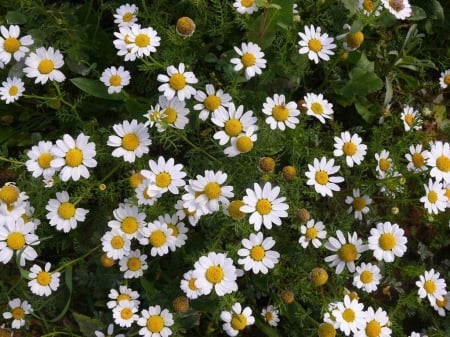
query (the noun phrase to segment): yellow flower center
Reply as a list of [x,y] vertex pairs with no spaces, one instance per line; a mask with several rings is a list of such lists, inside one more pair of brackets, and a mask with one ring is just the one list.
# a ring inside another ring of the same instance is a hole
[[358,253],[356,248],[355,245],[351,244],[352,243],[348,243],[343,245],[342,245],[338,252],[338,255],[341,260],[347,263],[347,262],[351,262],[355,260],[357,256]]
[[323,46],[320,40],[318,39],[310,39],[308,43],[308,48],[312,51],[317,53],[321,51],[323,47]]
[[17,307],[12,310],[12,315],[15,321],[16,320],[21,320],[25,316],[25,312],[21,307]]
[[366,202],[364,198],[362,197],[355,197],[352,203],[353,208],[357,211],[360,211],[366,207]]
[[381,171],[386,172],[388,171],[391,165],[390,161],[387,159],[383,158],[379,160],[379,167]]
[[409,126],[412,126],[414,121],[414,116],[411,114],[406,114],[404,118],[405,119],[405,123]]
[[133,18],[133,14],[134,13],[129,12],[125,13],[122,17],[122,21],[125,23],[130,22]]
[[178,237],[179,233],[177,226],[174,224],[168,224],[168,226],[167,224],[168,228],[172,230],[172,234],[171,235],[175,237]]
[[450,158],[446,156],[442,155],[443,156],[438,157],[436,161],[436,165],[439,170],[443,172],[448,172],[450,169]]
[[379,246],[384,250],[391,250],[396,246],[397,242],[396,238],[393,234],[389,233],[383,233],[379,238]]
[[68,202],[62,202],[58,208],[58,215],[62,218],[66,220],[73,218],[76,212],[75,206],[72,203]]
[[417,168],[421,168],[424,164],[424,160],[425,162],[423,155],[420,153],[415,153],[412,155],[412,159],[413,165]]
[[435,292],[436,288],[436,284],[435,282],[431,280],[426,280],[423,286],[423,287],[428,294],[433,294]]
[[120,86],[122,82],[121,76],[119,75],[111,75],[111,76],[109,80],[110,85],[113,86]]
[[119,249],[123,248],[125,243],[123,238],[121,236],[117,235],[111,239],[111,246],[115,249]]
[[233,137],[239,135],[242,131],[242,123],[237,119],[231,119],[226,122],[225,123],[225,128],[224,126],[225,131],[229,136]]
[[236,147],[240,152],[245,153],[246,153],[252,150],[253,146],[253,142],[250,137],[246,136],[242,136],[238,138],[236,142]]
[[255,65],[256,61],[256,60],[255,56],[251,53],[244,53],[241,58],[241,60],[242,64],[246,67],[249,67]]
[[434,191],[429,191],[428,195],[427,196],[428,199],[430,203],[434,203],[433,204],[437,202],[438,198],[438,194]]
[[224,279],[224,271],[220,266],[214,265],[213,265],[206,270],[206,279],[211,283],[216,284],[220,282]]
[[315,177],[316,182],[321,185],[326,185],[328,183],[329,179],[329,177],[326,171],[321,171],[323,170],[316,172]]
[[52,60],[48,59],[45,59],[41,60],[37,68],[40,73],[46,75],[44,74],[48,74],[53,71],[54,67],[54,64]]
[[171,175],[165,171],[162,172],[156,175],[156,185],[161,188],[165,188],[169,186],[171,183]]
[[149,240],[152,246],[157,247],[157,248],[163,246],[166,242],[167,241],[165,233],[160,230],[156,230],[152,232],[149,238]]
[[169,80],[169,83],[172,89],[176,90],[180,90],[184,88],[186,84],[186,79],[184,75],[177,73],[171,76]]
[[83,159],[83,152],[78,148],[72,148],[74,149],[70,149],[66,154],[66,157],[65,157],[67,165],[71,167],[76,167],[80,165],[82,163]]
[[345,155],[349,156],[353,156],[357,151],[357,145],[352,142],[345,142],[343,146],[343,151]]
[[17,201],[19,197],[19,192],[18,188],[13,185],[4,185],[0,190],[0,200],[7,204],[11,204]]
[[124,135],[122,139],[121,144],[124,149],[128,151],[133,151],[137,149],[140,143],[139,138],[136,134],[132,133],[131,133]]
[[189,289],[190,289],[194,291],[198,290],[198,288],[195,284],[195,283],[197,279],[196,278],[192,278],[188,281],[188,285]]
[[13,85],[9,88],[8,93],[10,96],[14,96],[17,95],[17,94],[19,90],[19,88],[17,86]]
[[121,227],[122,231],[128,234],[132,234],[136,232],[138,229],[138,222],[136,218],[134,217],[127,217],[123,219],[121,223]]
[[248,8],[252,6],[253,6],[254,2],[254,0],[241,0],[241,5],[244,7]]
[[165,118],[164,116],[163,121],[167,123],[167,124],[171,124],[175,122],[177,119],[177,111],[174,109],[170,107],[166,108],[164,111]]
[[364,270],[360,275],[360,279],[362,283],[367,284],[372,282],[373,280],[373,273],[367,270]]
[[127,300],[130,301],[132,300],[130,296],[128,294],[122,293],[120,294],[119,294],[116,300],[117,304],[118,303],[123,300]]
[[237,314],[233,315],[230,323],[232,328],[235,330],[243,330],[247,325],[247,321],[246,317],[242,314]]
[[133,315],[133,313],[131,309],[132,308],[126,307],[121,310],[121,318],[125,320],[126,320],[130,319]]
[[357,48],[361,45],[364,40],[364,34],[360,31],[357,32],[353,34],[349,33],[346,36],[346,41],[348,45],[349,46],[353,48]]
[[366,332],[367,337],[376,337],[380,336],[381,332],[381,326],[379,322],[375,320],[372,320],[366,324],[365,332]]
[[444,78],[444,82],[446,85],[450,85],[450,73],[448,76],[447,74]]
[[266,215],[270,213],[272,209],[272,205],[270,201],[267,199],[259,199],[256,204],[255,207],[256,211],[262,215]]
[[221,104],[221,100],[218,96],[214,95],[211,95],[207,96],[204,102],[204,106],[207,107],[205,108],[211,112],[216,110]]
[[372,12],[373,8],[373,1],[369,0],[364,0],[362,4],[362,7],[368,12]]
[[389,0],[389,4],[394,10],[398,12],[405,8],[404,7],[403,0]]
[[155,122],[159,121],[161,119],[161,115],[159,111],[154,111],[150,113],[148,117],[150,121]]
[[46,286],[50,284],[52,277],[51,279],[51,274],[47,272],[43,271],[38,273],[36,279],[38,284],[42,286]]
[[53,156],[49,153],[48,152],[40,154],[37,160],[38,164],[42,169],[46,169],[50,167],[50,163],[53,158]]
[[218,199],[221,194],[221,188],[219,184],[215,182],[211,182],[207,183],[204,189],[204,194],[210,199]]
[[130,186],[134,189],[138,187],[143,181],[146,178],[139,172],[133,173],[129,180]]
[[18,51],[21,45],[20,41],[16,38],[11,37],[5,39],[4,42],[3,46],[5,51],[12,54],[17,51]]
[[315,227],[310,227],[309,229],[308,227],[305,233],[305,237],[311,240],[315,239],[317,237],[318,231]]
[[342,316],[342,317],[345,321],[350,323],[354,321],[356,317],[354,310],[350,309],[351,308],[347,308],[343,311]]
[[256,261],[262,261],[265,256],[265,251],[263,247],[259,245],[258,245],[251,248],[250,253],[251,258]]
[[313,112],[314,113],[318,115],[322,115],[324,111],[323,105],[317,102],[315,102],[311,104],[311,109]]
[[12,232],[8,235],[7,240],[7,245],[10,249],[14,250],[18,250],[22,249],[25,245],[25,237],[22,233],[18,232]]
[[127,262],[127,266],[129,270],[133,271],[137,271],[142,268],[141,267],[142,264],[139,258],[137,257],[130,257]]
[[153,333],[159,333],[164,327],[164,322],[163,318],[159,315],[152,315],[154,316],[150,316],[147,321],[147,329]]
[[440,300],[436,299],[436,305],[440,308],[445,308],[447,304],[447,296],[445,296],[444,295],[443,300]]
[[319,326],[318,332],[318,336],[321,337],[335,337],[336,335],[336,331],[332,324],[328,323],[321,323]]
[[449,187],[445,189],[445,195],[450,201],[450,187]]
[[282,122],[287,120],[289,116],[289,109],[286,108],[286,106],[281,104],[282,105],[276,105],[272,110],[272,115],[276,121],[280,121]]
[[138,47],[143,48],[147,47],[150,43],[150,38],[148,35],[144,34],[138,34],[135,39],[135,42]]
[[228,211],[230,215],[234,220],[238,220],[243,218],[245,215],[246,214],[240,211],[240,207],[244,205],[244,202],[241,200],[234,200],[230,202],[228,209]]

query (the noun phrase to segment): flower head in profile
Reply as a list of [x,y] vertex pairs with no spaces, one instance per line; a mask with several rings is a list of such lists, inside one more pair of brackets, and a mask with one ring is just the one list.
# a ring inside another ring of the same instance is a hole
[[[137,53],[132,51],[131,45],[132,43],[131,39],[133,32],[132,34],[131,26],[119,26],[119,32],[114,32],[114,36],[117,38],[113,42],[114,46],[117,50],[117,55],[123,57],[125,61],[135,61],[137,57]],[[137,25],[136,23],[131,25]],[[140,27],[138,24],[138,30]]]
[[138,7],[134,4],[130,4],[126,3],[118,7],[113,15],[114,19],[114,23],[118,25],[120,27],[126,26],[130,26],[137,22],[137,17]]
[[423,275],[420,275],[419,280],[415,282],[418,289],[418,294],[420,298],[428,298],[431,305],[435,304],[437,300],[442,301],[447,294],[446,285],[445,279],[440,278],[440,273],[433,269],[425,271]]
[[402,257],[407,249],[406,242],[407,244],[407,239],[404,234],[404,230],[399,227],[398,224],[392,224],[388,221],[383,223],[378,223],[375,228],[370,229],[370,235],[368,239],[368,249],[372,250],[375,258],[379,261],[384,261],[389,263],[394,261],[395,257]]
[[0,63],[8,64],[13,57],[16,61],[20,61],[29,51],[28,46],[32,45],[34,41],[31,35],[20,37],[20,26],[16,25],[11,25],[8,27],[2,25],[0,28]]
[[322,94],[307,93],[304,98],[305,104],[304,102],[303,107],[307,109],[307,115],[312,116],[316,118],[323,124],[325,124],[325,119],[331,119],[334,112],[333,108],[333,104],[328,102],[323,96]]
[[197,280],[193,275],[193,270],[191,270],[185,273],[184,272],[183,278],[180,283],[180,287],[181,289],[189,299],[195,299],[202,295],[203,293],[202,288],[199,288],[196,284],[196,280]]
[[355,271],[355,262],[361,255],[361,253],[367,250],[367,246],[362,243],[362,239],[358,238],[357,232],[347,233],[347,240],[341,230],[337,230],[336,233],[337,238],[333,237],[329,237],[328,241],[325,244],[325,248],[336,253],[329,256],[325,257],[325,262],[329,262],[331,267],[336,267],[336,274],[341,274],[345,267],[352,273]]
[[358,31],[352,32],[352,27],[348,24],[344,24],[343,29],[347,31],[347,32],[336,37],[337,40],[344,40],[343,44],[342,44],[344,49],[348,51],[353,51],[359,48],[363,42],[364,40],[364,35],[362,31]]
[[450,87],[450,69],[444,70],[446,71],[441,72],[439,80],[440,87],[443,89],[446,89],[449,85]]
[[120,93],[123,87],[129,85],[131,77],[130,72],[126,70],[123,66],[119,66],[117,69],[114,65],[110,67],[105,69],[101,74],[100,81],[106,85],[107,87],[108,94]]
[[279,314],[279,310],[275,309],[276,308],[272,305],[268,305],[268,306],[262,309],[261,314],[264,320],[271,326],[276,327],[280,321]]
[[273,268],[279,262],[280,254],[276,251],[270,250],[276,244],[272,237],[268,237],[264,238],[262,232],[255,233],[251,233],[248,239],[243,238],[242,243],[243,248],[239,249],[237,253],[242,258],[238,259],[238,263],[243,266],[244,270],[247,271],[252,270],[252,272],[256,274],[260,273],[267,274],[269,270]]
[[20,78],[13,76],[15,77],[8,77],[5,82],[3,80],[2,85],[0,88],[0,99],[6,103],[7,104],[13,103],[14,102],[18,100],[22,95],[25,90],[24,83]]
[[14,329],[19,329],[25,325],[25,319],[26,315],[28,315],[33,312],[32,306],[25,300],[22,301],[20,298],[14,298],[7,303],[11,311],[7,311],[3,312],[3,319],[12,319],[11,326]]
[[434,181],[430,178],[428,182],[428,185],[424,184],[425,195],[420,198],[420,202],[424,203],[424,206],[430,214],[437,214],[446,210],[448,201],[449,201],[446,193],[446,189],[444,188],[442,183],[438,181]]
[[56,169],[50,165],[53,158],[52,152],[53,144],[51,141],[39,141],[37,145],[32,146],[31,150],[26,153],[29,159],[25,162],[28,171],[31,172],[33,177],[36,178],[43,176],[45,180],[54,176]]
[[69,195],[67,191],[63,191],[61,192],[56,192],[56,199],[49,199],[46,209],[48,212],[46,216],[49,221],[50,225],[56,227],[57,230],[62,231],[66,233],[76,228],[79,222],[85,222],[86,216],[89,212],[89,210],[81,208],[76,208],[74,203],[70,201]]
[[422,128],[422,124],[423,122],[420,113],[412,107],[410,106],[405,106],[402,112],[400,117],[403,122],[404,127],[406,132],[407,131],[414,130],[419,130]]
[[426,150],[422,150],[422,144],[415,144],[417,145],[412,144],[409,148],[409,153],[405,154],[405,157],[408,161],[407,167],[408,171],[413,172],[420,172],[427,171],[428,169],[426,165],[425,166],[427,157],[428,159],[429,152]]
[[190,110],[186,106],[186,102],[181,100],[176,96],[169,100],[163,94],[159,98],[159,102],[161,109],[160,120],[155,123],[159,132],[163,132],[168,126],[178,129],[182,130],[189,122],[188,115]]
[[347,131],[341,133],[341,137],[334,137],[334,145],[335,149],[333,153],[334,156],[337,157],[345,155],[346,162],[347,166],[351,167],[355,164],[360,165],[362,161],[363,161],[367,151],[367,146],[364,144],[362,144],[362,138],[357,134],[351,134]]
[[393,15],[398,19],[403,20],[404,20],[412,15],[412,9],[409,0],[381,0],[382,5]]
[[308,58],[318,64],[320,59],[326,61],[330,61],[330,56],[334,55],[333,49],[336,48],[333,38],[328,36],[325,32],[323,35],[321,32],[321,27],[317,27],[317,28],[312,25],[308,26],[304,26],[304,32],[299,32],[300,39],[298,43],[300,47],[299,52],[301,54],[308,54]]
[[436,301],[434,305],[432,305],[435,310],[436,310],[441,317],[445,317],[447,313],[447,311],[450,311],[450,292],[447,292],[446,295],[443,296],[443,300],[440,300],[436,299]]
[[258,8],[255,0],[234,0],[233,5],[234,8],[236,8],[237,12],[241,14],[251,14],[258,11]]
[[25,62],[26,67],[23,70],[27,77],[31,78],[35,78],[35,84],[39,83],[44,84],[49,80],[51,81],[62,82],[65,80],[65,75],[59,70],[64,64],[63,57],[59,50],[50,47],[47,49],[44,47],[40,47],[35,50],[35,52],[32,52],[26,57]]
[[377,5],[375,1],[371,0],[358,0],[358,8],[367,16],[371,16],[371,15],[375,16],[375,17],[380,15],[381,11],[380,8],[381,7]]
[[221,89],[216,90],[212,84],[206,84],[205,88],[205,92],[198,89],[194,97],[198,103],[194,105],[194,109],[200,111],[199,115],[199,119],[204,121],[209,118],[210,114],[214,114],[217,110],[222,110],[227,107],[231,103],[232,97]]
[[44,269],[35,263],[30,269],[28,287],[30,288],[31,292],[39,296],[49,296],[53,292],[57,290],[59,286],[59,282],[60,272],[50,272],[51,264],[50,262],[46,262]]
[[220,315],[221,320],[225,322],[222,326],[224,330],[228,336],[236,336],[249,325],[255,324],[255,319],[252,315],[252,311],[250,307],[242,308],[241,304],[237,302],[233,304],[231,311],[222,311]]
[[266,64],[267,62],[264,58],[265,54],[258,45],[252,42],[244,43],[241,44],[241,48],[234,46],[234,50],[240,57],[230,59],[230,63],[234,64],[234,71],[238,72],[243,69],[245,77],[248,80],[262,73],[262,69],[266,68]]
[[265,104],[264,102],[262,112],[268,116],[265,121],[269,125],[272,130],[277,129],[284,131],[286,127],[294,129],[299,122],[298,116],[300,115],[300,111],[297,108],[297,102],[291,101],[286,103],[286,99],[284,95],[274,94],[273,98],[267,96]]
[[437,141],[431,142],[431,144],[428,156],[426,162],[427,166],[431,167],[430,176],[441,182],[443,179],[445,183],[450,183],[450,144],[447,142]]
[[159,74],[157,77],[157,81],[162,82],[158,89],[169,100],[176,96],[182,101],[189,99],[196,94],[196,89],[190,85],[198,82],[198,80],[193,72],[186,71],[185,65],[184,63],[180,63],[177,68],[172,65],[167,68],[167,75],[163,74]]
[[315,221],[314,219],[310,219],[306,224],[301,226],[300,230],[302,235],[299,240],[299,242],[303,248],[307,248],[310,243],[316,248],[320,247],[322,244],[321,240],[325,239],[327,234],[326,229],[325,231],[325,226],[322,221]]
[[343,182],[345,178],[338,176],[332,176],[340,170],[340,166],[334,166],[334,159],[327,160],[324,156],[320,160],[315,157],[313,164],[314,165],[308,164],[309,171],[304,173],[308,179],[306,184],[314,186],[316,192],[323,196],[333,196],[333,191],[340,191],[340,187],[336,184]]
[[352,196],[347,196],[345,200],[346,205],[347,204],[351,206],[348,209],[348,213],[354,212],[354,217],[358,220],[362,220],[363,214],[367,214],[370,210],[368,206],[372,203],[372,199],[367,195],[361,195],[360,190],[357,188],[352,190]]
[[158,221],[167,225],[167,226],[171,232],[170,236],[173,237],[173,244],[169,248],[173,251],[180,247],[184,246],[186,242],[188,229],[183,222],[180,221],[177,214],[172,215],[166,214],[158,217]]
[[158,305],[154,306],[149,306],[148,309],[141,310],[141,314],[136,323],[141,327],[139,331],[139,335],[146,337],[167,337],[171,335],[172,331],[170,328],[174,323],[173,315],[169,311],[168,309],[163,309]]
[[375,158],[377,161],[377,165],[376,169],[377,173],[377,178],[382,179],[393,174],[394,170],[392,162],[392,160],[390,157],[390,152],[384,149],[379,153],[375,153]]

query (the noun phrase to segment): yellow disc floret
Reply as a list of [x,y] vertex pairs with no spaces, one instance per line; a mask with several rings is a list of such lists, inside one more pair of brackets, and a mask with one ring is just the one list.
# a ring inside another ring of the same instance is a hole
[[213,265],[206,270],[206,279],[211,283],[216,284],[221,282],[224,278],[224,271],[221,267],[217,265]]
[[156,230],[152,232],[149,238],[149,241],[151,245],[155,247],[159,247],[163,246],[166,242],[167,240],[166,236],[164,232],[160,230]]
[[17,201],[19,197],[20,193],[19,189],[14,185],[12,184],[8,184],[10,185],[4,185],[0,190],[0,200],[6,204],[11,204]]
[[308,43],[308,48],[312,51],[317,53],[321,51],[323,47],[323,46],[320,40],[316,39],[310,39]]
[[347,263],[347,262],[351,262],[356,260],[355,259],[357,258],[358,251],[357,253],[357,249],[354,244],[348,243],[343,245],[342,245],[338,252],[338,255],[341,260]]
[[215,95],[210,95],[208,96],[207,96],[204,102],[204,105],[207,110],[211,112],[215,111],[221,104],[221,101],[219,97]]
[[186,79],[184,75],[177,73],[176,73],[172,75],[169,80],[169,83],[172,89],[176,90],[180,90],[184,88],[186,84]]
[[396,246],[397,242],[396,238],[393,234],[389,233],[384,233],[379,237],[379,241],[378,242],[380,247],[384,250],[391,250]]
[[13,250],[18,250],[22,249],[25,245],[26,242],[25,237],[22,233],[18,232],[11,232],[8,236],[6,242],[8,247]]
[[239,331],[239,330],[243,330],[247,325],[247,320],[245,316],[241,314],[236,314],[234,315],[233,315],[230,323],[232,328]]
[[256,261],[262,261],[265,256],[265,251],[263,247],[259,245],[258,245],[251,248],[250,253],[251,258]]
[[159,333],[164,327],[164,322],[163,318],[159,315],[152,315],[154,316],[150,316],[147,320],[147,328],[153,333]]
[[54,70],[54,64],[52,60],[48,59],[45,59],[41,60],[37,68],[40,73],[45,75],[48,74]]
[[256,204],[255,207],[256,211],[262,215],[266,215],[270,213],[272,210],[272,203],[267,199],[259,199]]
[[67,151],[65,158],[66,160],[66,164],[71,167],[76,167],[80,165],[83,161],[83,153],[80,149],[75,147]]
[[242,63],[245,67],[249,67],[255,65],[256,61],[256,60],[255,56],[251,53],[244,53],[241,58]]
[[7,38],[6,38],[3,43],[3,47],[5,51],[12,54],[19,50],[21,45],[20,41],[17,38],[11,37]]
[[74,217],[76,212],[76,208],[75,208],[74,204],[73,204],[69,202],[65,202],[61,203],[57,210],[58,214],[61,218],[66,220],[70,219]]
[[127,133],[129,134],[124,135],[122,139],[121,144],[124,149],[128,151],[133,151],[137,149],[140,143],[139,138],[136,134],[132,133]]

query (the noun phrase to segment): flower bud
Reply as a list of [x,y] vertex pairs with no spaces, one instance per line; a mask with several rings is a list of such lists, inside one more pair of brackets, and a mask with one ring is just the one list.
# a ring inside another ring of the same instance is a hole
[[321,323],[319,326],[318,332],[318,336],[321,337],[335,337],[336,335],[336,331],[332,324],[328,323]]
[[240,211],[240,207],[244,205],[244,202],[241,200],[234,200],[232,201],[231,201],[228,208],[228,212],[232,219],[237,220],[239,220],[245,217],[245,213],[244,213]]
[[179,313],[185,313],[189,308],[189,300],[187,297],[183,296],[178,296],[172,301],[172,305],[173,305],[175,311]]
[[186,17],[180,17],[177,21],[176,26],[176,30],[177,34],[183,37],[188,37],[192,36],[196,28],[195,22],[190,18],[185,16]]
[[317,286],[321,286],[325,284],[327,282],[328,278],[328,274],[326,270],[322,268],[318,267],[319,268],[315,268],[310,272],[309,277],[313,284]]
[[290,181],[294,179],[295,178],[297,174],[296,170],[294,166],[284,166],[282,172],[283,177],[286,181]]
[[309,211],[307,209],[303,208],[302,208],[298,210],[297,211],[296,215],[298,220],[301,222],[305,222],[309,221],[311,217]]
[[266,173],[272,172],[275,168],[275,162],[273,158],[269,157],[262,157],[259,161],[259,169],[263,172],[268,172]]
[[293,302],[294,302],[295,298],[294,294],[292,290],[284,290],[281,294],[281,298],[284,304],[289,304]]
[[135,172],[137,173],[133,173],[129,179],[130,186],[134,189],[138,187],[144,180],[146,178],[139,172]]
[[105,254],[103,254],[100,259],[101,265],[107,268],[111,267],[115,264],[115,260],[111,258],[110,258]]

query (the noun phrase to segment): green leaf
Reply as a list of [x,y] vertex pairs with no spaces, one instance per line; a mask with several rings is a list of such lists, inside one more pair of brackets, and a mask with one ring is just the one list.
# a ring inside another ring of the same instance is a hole
[[341,1],[346,9],[350,12],[350,16],[354,15],[358,10],[358,2],[354,0],[341,0]]
[[260,317],[256,316],[255,319],[255,324],[259,331],[263,333],[265,335],[269,337],[278,337],[280,336],[278,332],[275,328],[270,327],[267,323],[263,321]]
[[441,3],[437,0],[423,0],[420,4],[420,5],[427,13],[429,18],[434,20],[438,20],[442,22],[445,20],[444,10]]
[[415,6],[411,6],[413,15],[407,19],[414,21],[418,21],[426,18],[427,16],[425,10],[420,7]]
[[81,77],[69,79],[74,85],[83,91],[93,96],[100,98],[111,100],[117,100],[115,101],[125,100],[125,96],[122,94],[108,94],[107,88],[104,84],[97,80],[89,79]]
[[26,16],[21,13],[17,11],[9,11],[8,13],[7,11],[6,17],[5,17],[8,24],[22,24],[26,23],[27,20]]
[[73,313],[73,317],[74,317],[78,325],[83,336],[89,337],[94,336],[95,336],[95,331],[104,328],[104,325],[100,320],[91,318],[82,314],[77,313]]
[[365,101],[366,100],[360,100],[358,99],[355,103],[355,107],[358,113],[364,120],[366,122],[370,124],[374,119],[375,115],[372,111],[369,110],[368,106]]

